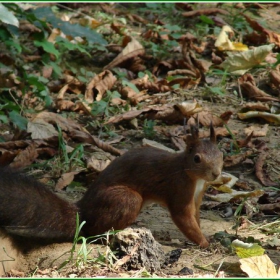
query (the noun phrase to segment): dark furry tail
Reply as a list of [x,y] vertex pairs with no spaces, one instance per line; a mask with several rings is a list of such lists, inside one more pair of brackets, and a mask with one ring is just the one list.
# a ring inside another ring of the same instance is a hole
[[10,234],[34,239],[50,240],[53,242],[72,241],[75,235],[76,223],[76,215],[78,212],[76,205],[65,201],[54,194],[44,185],[25,175],[21,174],[17,171],[9,168],[0,168],[0,227]]

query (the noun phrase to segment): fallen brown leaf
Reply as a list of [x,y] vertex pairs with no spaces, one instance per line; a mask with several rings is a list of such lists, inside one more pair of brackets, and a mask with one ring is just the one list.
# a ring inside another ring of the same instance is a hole
[[99,101],[103,98],[102,97],[106,91],[111,89],[114,85],[117,79],[116,78],[112,73],[111,71],[107,70],[105,70],[99,74],[94,77],[88,84],[86,88],[85,95],[85,99],[90,105],[94,100]]
[[21,151],[14,159],[10,166],[14,168],[21,168],[29,165],[34,162],[34,161],[38,156],[38,152],[37,152],[35,143],[31,143],[31,144]]
[[147,91],[152,93],[155,92],[155,93],[162,92],[166,92],[171,90],[172,89],[171,87],[165,79],[163,79],[159,81],[154,77],[154,81],[149,80],[149,76],[147,75],[143,76],[145,77],[135,79],[130,81],[132,83],[140,90],[147,90]]
[[76,172],[72,171],[74,172],[70,172],[62,174],[55,186],[55,190],[61,190],[65,187],[69,185],[73,180],[75,175],[79,173],[75,171]]
[[260,180],[263,185],[268,186],[278,186],[279,184],[272,181],[271,180],[265,172],[263,168],[265,164],[265,160],[268,155],[268,152],[262,151],[259,155],[257,159],[255,167],[256,169],[256,175],[259,180]]
[[277,33],[265,28],[258,23],[257,21],[253,20],[249,17],[247,15],[243,14],[246,20],[250,25],[253,29],[261,33],[266,34],[267,37],[269,42],[272,43],[273,43],[279,47],[280,47],[280,34]]
[[[33,121],[39,119],[43,119],[44,121],[54,125],[59,125],[61,129],[69,135],[69,137],[73,138],[73,140],[78,140],[85,143],[93,144],[102,149],[105,151],[107,151],[116,155],[121,155],[123,152],[104,142],[100,140],[96,137],[87,132],[82,126],[73,121],[69,119],[64,118],[61,116],[57,114],[50,112],[42,112],[38,114],[33,118]],[[0,142],[0,146],[1,148],[1,144]]]
[[81,82],[75,77],[69,74],[65,73],[63,74],[63,78],[68,87],[67,86],[67,90],[68,90],[76,94],[81,94],[83,92],[84,88],[84,84]]
[[136,105],[140,102],[148,98],[150,98],[150,95],[146,94],[146,90],[141,91],[138,93],[128,86],[124,87],[122,87],[119,91],[120,93],[123,97],[128,99],[132,105]]
[[[0,166],[4,166],[9,165],[18,154],[21,151],[17,150],[12,150],[10,151],[9,149],[3,148],[0,147]],[[7,143],[6,141],[5,143]]]
[[280,202],[276,203],[262,204],[258,204],[258,209],[261,211],[265,211],[263,212],[269,213],[274,215],[274,214],[278,213],[279,216],[280,212]]
[[280,73],[278,69],[276,70],[271,70],[269,74],[271,83],[278,89],[280,89]]
[[96,172],[99,173],[105,169],[111,162],[114,159],[112,158],[108,159],[108,156],[104,155],[103,157],[97,156],[95,155],[97,154],[93,154],[90,158],[87,159],[87,168],[91,169]]
[[213,51],[212,53],[212,63],[216,65],[218,65],[222,63],[223,61],[223,60],[220,56],[216,55]]
[[186,17],[191,17],[203,15],[221,14],[227,15],[228,13],[227,11],[222,9],[216,8],[210,8],[206,9],[201,9],[193,11],[183,12],[182,15]]
[[280,115],[276,114],[271,114],[266,112],[250,111],[249,112],[243,113],[238,113],[237,116],[241,119],[256,118],[260,118],[264,119],[269,122],[272,123],[276,124],[280,124]]
[[244,131],[247,136],[251,134],[252,132],[252,136],[255,137],[263,137],[267,135],[268,129],[268,124],[266,124],[262,127],[254,125],[246,128],[245,127]]
[[257,102],[248,102],[243,105],[241,109],[241,112],[248,111],[253,111],[251,110],[256,111],[254,110],[259,111],[270,111],[270,108],[268,104],[266,103],[260,102],[261,101]]
[[239,148],[247,147],[249,143],[250,143],[253,136],[253,132],[251,131],[249,135],[247,135],[247,137],[245,139],[237,140],[237,145],[238,143]]
[[[217,127],[216,129],[215,127],[215,132],[216,136],[223,136],[221,137],[229,136],[230,134],[228,130],[224,127]],[[209,129],[201,131],[199,133],[199,138],[205,138],[210,137],[210,133]],[[238,131],[236,130],[231,130],[231,133],[234,135],[238,134]]]
[[253,154],[253,151],[249,150],[247,151],[239,154],[226,156],[224,159],[224,167],[230,167],[235,166],[239,164],[245,160],[249,155]]
[[240,84],[241,90],[242,88],[242,93],[248,97],[249,98],[261,101],[280,101],[279,98],[275,98],[261,90],[257,87],[253,77],[251,74],[247,73],[240,77],[238,80]]
[[106,66],[105,65],[104,70],[110,69],[116,66],[117,66],[127,60],[140,55],[143,55],[145,52],[144,48],[136,39],[132,37],[131,40],[117,57],[110,63]]
[[[222,126],[228,122],[233,112],[229,111],[225,112],[219,116],[213,115],[214,114],[208,111],[203,111],[193,115],[193,118],[196,119],[198,118],[199,119],[199,123],[205,126],[209,127],[212,121],[213,126],[217,127]],[[193,120],[191,118],[188,120],[188,124],[194,123],[193,122]]]

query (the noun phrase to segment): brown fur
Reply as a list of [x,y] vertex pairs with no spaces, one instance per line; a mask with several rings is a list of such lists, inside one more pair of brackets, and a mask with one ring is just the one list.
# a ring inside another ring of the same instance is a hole
[[215,179],[220,175],[223,163],[222,154],[217,147],[214,129],[212,127],[210,140],[198,140],[198,128],[192,127],[191,135],[186,138],[188,147],[184,153],[171,153],[154,148],[140,148],[129,151],[115,160],[101,173],[96,181],[91,185],[82,199],[75,205],[66,202],[56,196],[44,186],[22,175],[16,174],[8,169],[0,170],[0,226],[10,233],[21,236],[51,239],[55,241],[72,239],[74,235],[76,223],[76,214],[79,210],[80,221],[87,221],[82,230],[84,235],[89,236],[103,233],[112,228],[116,230],[123,229],[135,221],[144,203],[148,201],[153,201],[163,204],[169,209],[172,219],[185,236],[202,247],[210,245],[200,230],[199,211],[201,201],[205,190],[204,186],[196,195],[196,184],[199,179],[210,181]]
[[[205,187],[201,192],[195,201],[194,196],[197,179],[202,179],[207,181],[211,181],[215,179],[220,175],[223,163],[222,154],[217,148],[214,130],[211,130],[211,140],[206,140],[200,141],[198,138],[198,129],[192,128],[192,135],[188,137],[187,141],[188,147],[186,151],[181,153],[171,153],[154,148],[147,147],[131,150],[115,160],[102,172],[94,183],[88,190],[78,205],[81,210],[82,219],[87,221],[84,227],[85,234],[95,234],[107,231],[113,227],[116,230],[124,228],[128,226],[135,220],[141,209],[145,201],[155,201],[167,206],[174,222],[183,233],[191,240],[203,247],[207,247],[208,243],[201,231],[199,225],[199,210]],[[201,162],[197,164],[194,161],[194,155],[200,156]]]
[[75,205],[65,201],[56,196],[47,188],[42,184],[26,176],[8,168],[0,169],[0,225],[7,232],[13,235],[25,237],[32,239],[39,239],[43,238],[55,241],[72,240],[75,232],[76,222],[76,214],[79,210]]

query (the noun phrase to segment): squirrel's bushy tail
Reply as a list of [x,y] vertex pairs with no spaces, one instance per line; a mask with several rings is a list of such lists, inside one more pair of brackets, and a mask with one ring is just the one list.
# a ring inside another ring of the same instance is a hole
[[8,233],[19,236],[35,239],[40,239],[56,241],[72,241],[75,234],[76,224],[76,216],[78,209],[76,205],[65,201],[54,194],[44,185],[29,177],[9,168],[0,168],[0,227]]

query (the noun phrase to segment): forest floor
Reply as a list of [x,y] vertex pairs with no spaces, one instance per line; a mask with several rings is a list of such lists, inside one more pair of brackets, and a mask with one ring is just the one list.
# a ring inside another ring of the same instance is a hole
[[[81,198],[86,188],[113,159],[130,149],[144,145],[151,145],[176,151],[184,150],[184,121],[189,132],[189,125],[198,119],[201,138],[209,136],[209,126],[212,121],[217,134],[218,145],[224,155],[224,172],[233,176],[230,180],[231,185],[210,186],[203,201],[201,209],[201,231],[212,240],[208,249],[202,249],[187,240],[173,223],[167,210],[156,204],[150,205],[143,209],[132,227],[149,229],[166,254],[180,248],[180,253],[175,261],[156,271],[141,269],[127,270],[124,266],[114,267],[114,254],[108,245],[89,244],[87,248],[90,252],[77,255],[79,243],[70,262],[60,269],[60,265],[71,257],[72,243],[51,244],[18,255],[8,238],[0,237],[4,249],[0,253],[1,273],[13,277],[192,277],[238,277],[255,276],[274,277],[280,263],[280,193],[279,189],[280,175],[280,125],[280,75],[279,62],[280,36],[277,32],[280,27],[280,8],[279,4],[241,4],[137,3],[63,4],[35,4],[38,9],[35,15],[48,25],[41,27],[30,16],[28,25],[23,19],[20,30],[22,51],[17,53],[18,47],[13,36],[4,48],[0,72],[5,78],[0,80],[2,110],[0,116],[1,144],[0,164],[23,169],[51,187],[56,194],[73,202]],[[248,244],[254,243],[255,252],[244,252],[232,247],[232,242],[236,238]],[[68,30],[71,22],[72,33],[83,30],[84,34],[74,48],[67,40],[74,39],[63,35]],[[99,31],[94,39],[101,45],[90,45],[92,33],[84,25]],[[267,267],[266,271],[257,272],[248,264],[250,260],[257,267]],[[64,20],[65,27],[55,28],[59,17]],[[38,28],[44,30],[45,39],[37,36]],[[27,14],[29,6],[22,4],[23,8]],[[248,262],[240,264],[245,254]],[[266,254],[269,259],[260,258]],[[223,26],[231,26],[230,31]],[[51,12],[48,6],[55,7]],[[56,46],[52,49],[50,42]],[[9,47],[12,43],[13,52]]]

